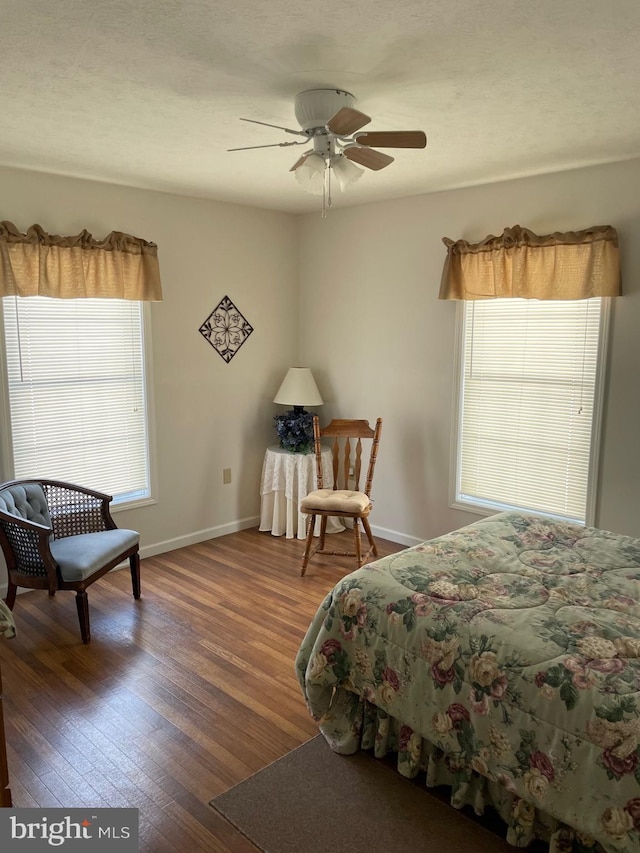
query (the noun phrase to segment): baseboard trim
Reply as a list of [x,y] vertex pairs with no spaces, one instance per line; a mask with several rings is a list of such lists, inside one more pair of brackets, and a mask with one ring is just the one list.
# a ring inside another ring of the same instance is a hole
[[226,535],[259,525],[259,516],[256,516],[238,520],[222,525],[194,532],[190,534],[140,548],[140,557],[144,558],[157,555]]
[[382,527],[371,525],[373,535],[403,545],[407,547],[411,547],[422,543],[425,540]]

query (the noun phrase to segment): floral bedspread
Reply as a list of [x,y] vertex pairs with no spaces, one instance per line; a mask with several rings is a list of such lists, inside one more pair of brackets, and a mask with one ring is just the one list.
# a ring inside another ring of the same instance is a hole
[[640,851],[640,540],[534,516],[508,512],[502,513],[372,563],[345,577],[323,601],[297,654],[296,671],[310,711],[334,751],[349,753],[371,746],[379,756],[390,749],[398,753],[398,769],[410,777],[426,769],[428,784],[451,784],[454,806],[469,802],[479,811],[492,800],[508,824],[507,841],[523,846],[545,826],[553,849]]

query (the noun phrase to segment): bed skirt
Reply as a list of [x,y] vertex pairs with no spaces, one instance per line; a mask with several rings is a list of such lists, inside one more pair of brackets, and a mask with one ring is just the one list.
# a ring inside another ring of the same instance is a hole
[[[400,774],[411,779],[424,771],[426,787],[446,786],[451,790],[450,803],[456,809],[470,805],[478,816],[483,815],[485,808],[491,806],[505,823],[507,843],[515,847],[526,847],[537,838],[549,844],[549,853],[620,853],[620,847],[605,848],[591,838],[570,827],[509,791],[508,780],[492,780],[482,774],[481,757],[475,758],[473,766],[467,766],[451,757],[412,729],[363,698],[343,688],[336,688],[329,713],[319,723],[320,730],[333,751],[342,754],[352,754],[360,750],[372,750],[376,758],[383,758],[391,753],[397,755],[397,769]],[[351,727],[344,727],[347,719]]]

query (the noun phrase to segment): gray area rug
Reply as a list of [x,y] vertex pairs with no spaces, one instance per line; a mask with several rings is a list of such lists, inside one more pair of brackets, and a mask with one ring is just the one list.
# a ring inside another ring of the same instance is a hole
[[349,756],[342,756],[332,752],[322,736],[319,735],[211,801],[210,804],[264,853],[376,853],[383,850],[392,853],[513,853],[514,849],[498,836],[429,792],[426,788],[404,778],[389,765],[364,752]]

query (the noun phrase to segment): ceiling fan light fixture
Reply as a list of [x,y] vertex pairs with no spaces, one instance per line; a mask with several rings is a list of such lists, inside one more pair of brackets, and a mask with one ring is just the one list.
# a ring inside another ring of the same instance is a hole
[[322,197],[322,213],[323,219],[332,205],[332,183],[342,192],[361,177],[365,169],[379,171],[392,163],[394,158],[376,148],[425,148],[427,141],[424,131],[395,131],[361,132],[361,128],[370,123],[372,118],[354,107],[355,99],[351,93],[335,88],[305,90],[295,96],[294,109],[300,130],[253,119],[241,120],[277,129],[304,139],[233,148],[230,151],[312,144],[312,148],[303,153],[290,168],[300,186],[308,193]]
[[332,158],[331,163],[331,168],[337,180],[340,191],[344,191],[348,186],[358,180],[364,174],[364,170],[356,166],[341,153]]
[[315,195],[322,195],[324,191],[325,169],[326,168],[325,159],[320,155],[316,153],[311,153],[306,157],[304,161],[294,172],[296,179],[303,189],[309,193]]

